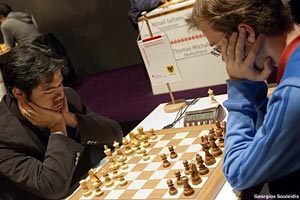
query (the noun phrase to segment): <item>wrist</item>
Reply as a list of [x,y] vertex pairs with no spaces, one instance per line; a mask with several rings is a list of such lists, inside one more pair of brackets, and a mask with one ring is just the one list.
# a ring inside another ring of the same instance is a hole
[[66,125],[70,127],[75,128],[77,127],[78,123],[76,116],[74,113],[69,112],[63,115],[65,120]]
[[55,133],[60,132],[66,135],[67,135],[66,126],[65,122],[63,121],[65,120],[60,120],[55,123],[49,126],[50,134],[54,134]]

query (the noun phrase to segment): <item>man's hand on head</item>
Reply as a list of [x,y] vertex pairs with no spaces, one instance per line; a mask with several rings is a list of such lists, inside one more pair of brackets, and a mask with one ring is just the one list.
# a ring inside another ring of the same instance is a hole
[[62,109],[61,108],[61,113],[63,116],[65,120],[65,122],[69,127],[76,128],[77,126],[77,119],[74,113],[69,112],[67,101],[67,100],[66,96],[64,99],[64,103]]
[[251,47],[249,51],[246,56],[245,48],[246,40],[246,32],[244,28],[240,28],[239,33],[233,32],[229,39],[224,39],[221,48],[222,58],[226,65],[227,73],[231,79],[245,79],[253,81],[263,81],[268,78],[272,71],[272,66],[270,58],[266,58],[264,62],[264,66],[260,69],[255,65],[255,62],[265,36],[260,33],[256,40]]
[[23,101],[18,101],[19,110],[28,121],[34,125],[43,128],[48,128],[50,129],[50,133],[59,132],[63,132],[61,133],[67,134],[66,129],[66,124],[63,116],[62,113],[48,109],[43,108],[37,105],[32,102],[29,102],[25,100]]

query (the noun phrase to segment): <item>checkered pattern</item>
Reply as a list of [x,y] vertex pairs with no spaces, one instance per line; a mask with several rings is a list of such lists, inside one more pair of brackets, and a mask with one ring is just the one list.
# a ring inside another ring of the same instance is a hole
[[[195,189],[195,193],[192,195],[187,197],[183,195],[183,186],[177,186],[176,182],[176,178],[174,174],[175,170],[179,170],[181,172],[181,176],[184,176],[183,160],[188,160],[190,162],[195,163],[197,167],[195,157],[197,153],[201,155],[204,160],[205,155],[200,144],[200,136],[208,134],[208,129],[192,131],[185,131],[185,129],[170,129],[169,133],[164,130],[155,132],[158,137],[156,140],[149,140],[151,146],[146,148],[147,153],[151,158],[145,162],[142,158],[142,154],[133,154],[127,157],[126,163],[128,164],[128,169],[124,170],[120,169],[119,172],[123,174],[125,179],[129,183],[125,186],[118,186],[118,180],[114,180],[114,185],[108,188],[104,185],[100,186],[104,193],[101,197],[93,198],[94,194],[87,198],[82,196],[78,199],[120,199],[124,200],[131,199],[149,199],[153,200],[162,199],[198,199],[198,195],[209,179],[213,179],[212,174],[215,170],[216,166],[220,164],[221,157],[216,159],[217,163],[209,167],[210,173],[202,177],[202,183],[198,185],[194,185],[189,181],[190,185]],[[178,191],[177,195],[169,196],[167,181],[168,179],[172,179],[174,184]],[[162,167],[162,160],[160,156],[161,153],[165,153],[169,162],[171,162],[171,166],[167,168]],[[173,144],[175,152],[179,155],[174,160],[169,157],[170,153],[168,147]],[[102,176],[100,181],[104,182],[104,178]],[[209,188],[209,190],[214,190],[214,188]],[[99,172],[97,175],[100,177]],[[150,139],[150,134],[148,134],[148,135]]]

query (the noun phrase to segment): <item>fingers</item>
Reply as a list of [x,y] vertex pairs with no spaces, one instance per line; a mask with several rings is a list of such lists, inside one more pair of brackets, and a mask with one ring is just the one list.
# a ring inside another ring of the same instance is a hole
[[251,47],[245,60],[245,63],[248,65],[253,65],[253,63],[254,63],[260,49],[262,44],[263,38],[264,40],[264,36],[263,34],[259,34],[259,35],[255,42]]
[[257,82],[258,81],[263,81],[267,79],[270,75],[272,73],[273,69],[272,61],[270,57],[269,57],[265,59],[264,64],[264,68],[260,71],[259,71],[257,76],[258,78]]
[[230,60],[235,60],[235,49],[237,38],[237,34],[238,33],[234,32],[229,39],[229,40],[226,52],[228,58],[229,57],[232,59]]
[[240,28],[239,30],[239,34],[237,40],[235,50],[235,54],[236,58],[235,58],[237,63],[242,63],[245,57],[245,50],[246,34],[246,30],[244,28]]

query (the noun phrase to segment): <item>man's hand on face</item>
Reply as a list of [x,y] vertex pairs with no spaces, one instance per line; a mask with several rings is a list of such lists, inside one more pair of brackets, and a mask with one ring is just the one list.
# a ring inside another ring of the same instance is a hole
[[77,121],[76,117],[74,113],[69,112],[67,101],[67,100],[66,96],[64,99],[64,103],[62,109],[61,108],[61,113],[63,116],[65,120],[65,122],[69,127],[76,128],[77,126]]
[[231,79],[245,79],[253,81],[264,81],[268,78],[272,71],[271,59],[267,57],[264,61],[264,65],[262,69],[258,69],[255,65],[255,61],[261,47],[262,43],[264,39],[264,35],[261,33],[251,47],[246,56],[245,53],[246,35],[246,31],[244,28],[240,28],[238,33],[234,33],[230,36],[229,40],[225,38],[221,47],[221,51],[223,60],[226,64],[227,73]]
[[42,128],[48,128],[50,129],[50,133],[59,132],[63,132],[61,133],[67,134],[66,129],[66,124],[63,116],[60,112],[47,109],[41,107],[31,102],[25,101],[27,100],[21,101],[19,99],[18,104],[19,108],[21,112],[33,125],[38,126]]

